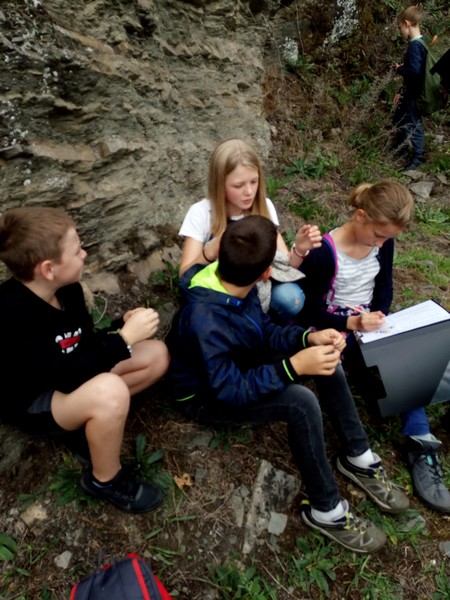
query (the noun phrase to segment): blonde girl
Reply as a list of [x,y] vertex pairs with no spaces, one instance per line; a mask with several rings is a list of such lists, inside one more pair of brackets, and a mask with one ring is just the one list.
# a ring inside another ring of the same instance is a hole
[[[215,149],[210,159],[208,181],[208,197],[195,203],[189,208],[179,232],[184,238],[182,255],[179,271],[181,276],[192,264],[207,264],[215,261],[218,255],[220,240],[229,220],[238,220],[249,215],[259,215],[270,218],[278,228],[279,222],[276,210],[271,200],[266,197],[266,188],[261,163],[255,150],[244,140],[232,138],[221,142]],[[290,252],[279,231],[277,239],[277,257],[282,261],[272,275],[283,283],[272,282],[270,305],[271,314],[280,321],[286,321],[297,315],[303,306],[304,298],[302,290],[294,281],[303,276],[289,267],[298,269],[304,258],[312,248],[320,247],[321,235],[317,226],[305,225],[297,231],[295,243]]]

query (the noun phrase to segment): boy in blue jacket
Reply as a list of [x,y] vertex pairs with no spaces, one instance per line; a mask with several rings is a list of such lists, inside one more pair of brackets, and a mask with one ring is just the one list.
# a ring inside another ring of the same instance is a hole
[[405,143],[410,140],[412,147],[412,154],[404,170],[416,169],[423,161],[424,149],[424,134],[422,116],[417,106],[417,99],[422,88],[425,72],[427,49],[419,40],[423,37],[420,31],[420,26],[422,19],[422,10],[417,6],[409,6],[400,13],[397,19],[398,28],[404,40],[408,40],[408,46],[402,64],[395,64],[396,73],[403,77],[403,85],[400,91],[394,98],[395,109],[393,119],[395,130],[394,151],[406,152]]
[[184,304],[175,320],[169,344],[171,355],[170,375],[177,406],[188,417],[206,424],[259,424],[280,421],[286,422],[291,452],[304,484],[309,503],[305,504],[301,516],[306,524],[353,551],[364,553],[376,551],[387,541],[384,532],[352,513],[346,500],[342,500],[326,454],[320,405],[315,394],[301,383],[304,376],[313,376],[320,400],[324,404],[341,443],[342,451],[337,462],[338,469],[363,489],[383,511],[394,514],[404,511],[409,505],[408,498],[388,480],[379,457],[371,451],[367,437],[359,418],[340,363],[340,356],[345,346],[343,336],[333,328],[315,332],[292,325],[282,327],[274,324],[261,308],[255,285],[269,278],[276,249],[277,229],[269,219],[259,216],[250,216],[229,224],[221,240],[218,261],[206,266],[197,264],[186,271],[180,282]]

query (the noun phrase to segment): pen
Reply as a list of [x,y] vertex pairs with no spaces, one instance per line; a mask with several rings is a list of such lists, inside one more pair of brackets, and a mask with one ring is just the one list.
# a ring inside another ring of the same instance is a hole
[[348,304],[344,304],[344,306],[351,309],[357,313],[367,313],[371,312],[366,309],[364,309]]

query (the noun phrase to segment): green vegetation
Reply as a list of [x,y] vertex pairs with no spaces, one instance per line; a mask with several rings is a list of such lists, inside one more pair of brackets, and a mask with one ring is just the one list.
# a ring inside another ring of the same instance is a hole
[[13,559],[18,550],[17,544],[13,538],[5,534],[0,533],[0,561],[7,561]]
[[135,458],[127,462],[133,466],[141,478],[145,480],[152,480],[163,488],[168,489],[173,488],[173,480],[169,473],[165,472],[162,468],[162,462],[166,453],[162,448],[152,451],[147,451],[148,443],[145,435],[140,433],[136,436],[135,445]]
[[339,162],[336,155],[331,151],[323,153],[320,148],[317,148],[314,157],[310,158],[309,156],[301,157],[292,160],[292,164],[285,168],[285,175],[291,175],[296,174],[308,179],[319,179],[325,176],[331,168],[338,168]]
[[[179,294],[178,287],[179,280],[178,265],[165,261],[165,268],[157,271],[150,276],[149,283],[152,290],[152,293],[157,295],[160,290],[167,292],[168,289],[174,298],[178,298]],[[149,302],[149,307],[153,303]]]
[[56,502],[60,505],[65,505],[75,501],[80,510],[83,502],[95,503],[94,499],[83,491],[79,484],[80,476],[78,465],[72,457],[67,457],[65,466],[58,469],[57,473],[52,477],[52,481],[48,488],[56,494]]
[[91,310],[91,315],[96,329],[99,330],[110,326],[112,321],[111,317],[108,314],[108,303],[106,298],[102,296],[96,296],[94,300],[94,304]]
[[211,570],[211,579],[220,592],[222,600],[278,600],[273,586],[269,585],[266,580],[257,573],[256,567],[251,566],[244,570],[234,564],[230,564],[225,566],[218,565]]
[[210,447],[213,448],[221,447],[228,450],[232,444],[235,443],[247,445],[251,443],[252,439],[252,429],[249,427],[221,427],[215,429],[213,438],[210,443]]
[[324,596],[329,597],[330,591],[329,582],[335,581],[336,577],[335,571],[341,559],[334,552],[323,536],[313,533],[314,543],[310,544],[310,539],[302,538],[297,538],[295,551],[292,554],[288,568],[290,586],[294,589],[298,589],[310,594],[312,589],[317,588]]

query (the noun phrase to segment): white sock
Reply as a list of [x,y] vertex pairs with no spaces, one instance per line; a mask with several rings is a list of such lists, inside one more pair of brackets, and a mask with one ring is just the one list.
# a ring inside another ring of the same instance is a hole
[[311,514],[314,519],[315,520],[321,523],[330,523],[337,520],[345,515],[348,510],[348,505],[346,501],[345,504],[340,500],[335,508],[329,511],[320,511],[311,507]]
[[356,457],[351,457],[347,456],[347,460],[353,465],[357,467],[363,468],[367,468],[377,462],[377,460],[370,448],[362,454]]

